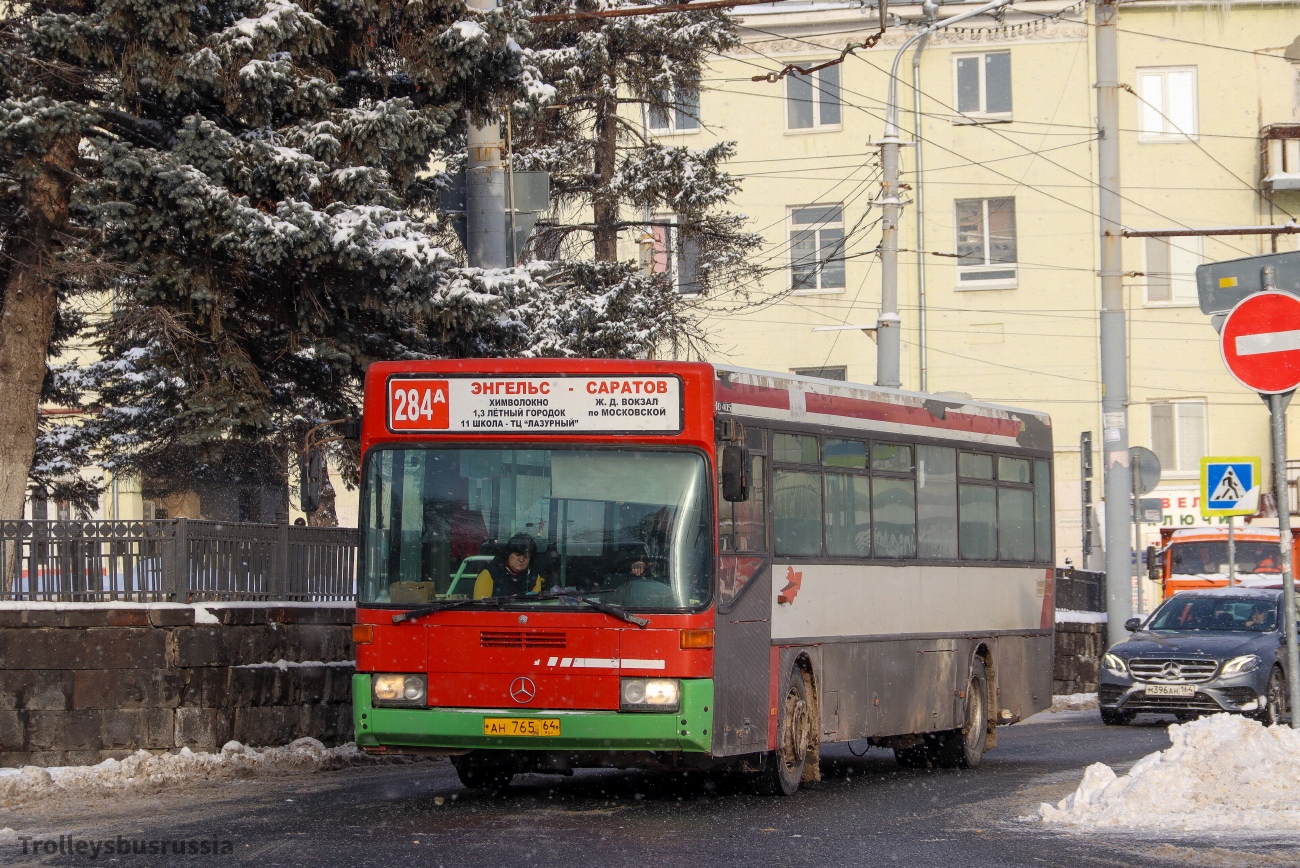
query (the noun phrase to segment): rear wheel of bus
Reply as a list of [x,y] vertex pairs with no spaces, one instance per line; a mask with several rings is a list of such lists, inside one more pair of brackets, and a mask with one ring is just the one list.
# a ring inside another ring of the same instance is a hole
[[810,708],[807,683],[802,672],[797,668],[791,670],[787,677],[778,722],[777,749],[768,755],[756,781],[756,789],[760,794],[790,796],[798,790],[804,775],[805,762],[809,754],[813,737],[813,722]]

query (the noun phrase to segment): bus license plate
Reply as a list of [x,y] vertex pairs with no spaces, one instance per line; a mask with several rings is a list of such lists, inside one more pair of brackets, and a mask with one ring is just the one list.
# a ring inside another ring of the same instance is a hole
[[488,736],[558,737],[561,733],[560,718],[537,718],[525,717],[523,718],[484,718],[484,734]]
[[1165,685],[1149,684],[1145,686],[1145,691],[1146,695],[1161,696],[1184,697],[1194,697],[1196,692],[1194,685]]

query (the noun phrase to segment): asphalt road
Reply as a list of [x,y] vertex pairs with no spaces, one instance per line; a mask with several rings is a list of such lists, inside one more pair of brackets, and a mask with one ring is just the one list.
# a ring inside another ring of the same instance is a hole
[[445,760],[353,769],[285,779],[243,781],[150,797],[112,798],[78,804],[47,804],[20,810],[0,808],[0,827],[40,837],[228,840],[232,852],[224,857],[24,855],[19,840],[0,840],[0,862],[23,864],[209,864],[308,865],[319,868],[413,864],[457,866],[710,866],[715,865],[978,866],[1300,865],[1300,849],[1282,842],[1068,833],[1035,822],[1038,802],[1058,800],[1073,790],[1087,765],[1100,760],[1121,771],[1145,754],[1169,746],[1163,721],[1123,728],[1103,728],[1093,712],[1046,715],[1000,731],[999,745],[975,772],[900,770],[887,750],[871,750],[859,758],[840,745],[823,752],[823,781],[788,799],[755,797],[735,781],[631,772],[589,771],[570,777],[521,776],[503,796],[464,791]]

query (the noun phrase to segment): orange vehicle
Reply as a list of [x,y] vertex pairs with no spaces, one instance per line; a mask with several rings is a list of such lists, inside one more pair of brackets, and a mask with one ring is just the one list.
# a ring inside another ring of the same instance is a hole
[[[1228,586],[1229,580],[1228,532],[1227,527],[1199,528],[1161,528],[1161,547],[1150,546],[1147,551],[1148,577],[1161,585],[1161,598],[1166,599],[1179,591]],[[1234,535],[1236,578],[1235,584],[1248,587],[1280,587],[1282,579],[1279,546],[1279,534],[1277,528],[1237,528]],[[1300,528],[1292,531],[1292,563],[1299,563],[1300,553],[1296,543],[1300,538]]]

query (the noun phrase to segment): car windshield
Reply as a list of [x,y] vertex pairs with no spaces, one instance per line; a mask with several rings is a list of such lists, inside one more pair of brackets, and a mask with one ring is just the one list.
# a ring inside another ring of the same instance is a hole
[[[1229,561],[1227,544],[1226,540],[1174,543],[1171,548],[1172,564],[1172,573],[1184,575],[1227,574]],[[1279,546],[1276,542],[1238,540],[1235,544],[1236,572],[1244,574],[1281,574]]]
[[[363,489],[361,602],[407,606],[542,593],[578,595],[628,609],[666,611],[697,608],[708,602],[712,583],[708,474],[703,457],[696,453],[643,450],[382,448],[367,455]],[[574,601],[524,599],[511,605],[562,606]]]
[[1149,630],[1174,631],[1242,631],[1261,632],[1273,630],[1276,626],[1277,608],[1273,600],[1265,598],[1189,596],[1175,595],[1159,608],[1145,627]]

